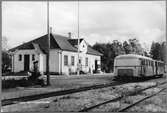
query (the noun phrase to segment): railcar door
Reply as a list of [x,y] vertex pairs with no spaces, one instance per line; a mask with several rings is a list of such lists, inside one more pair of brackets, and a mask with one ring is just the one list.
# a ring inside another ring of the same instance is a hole
[[146,72],[145,61],[144,59],[141,59],[141,70],[140,75],[143,76],[144,76]]
[[158,62],[155,62],[155,65],[156,75],[158,75]]

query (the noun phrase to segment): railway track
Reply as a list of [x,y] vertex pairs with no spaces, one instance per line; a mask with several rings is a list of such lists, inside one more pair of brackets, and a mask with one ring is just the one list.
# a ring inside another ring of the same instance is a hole
[[[90,86],[77,88],[65,90],[58,91],[54,92],[50,92],[42,94],[33,95],[27,96],[16,98],[9,99],[5,99],[1,101],[1,105],[4,106],[14,104],[21,102],[23,102],[35,100],[46,98],[52,97],[55,96],[60,96],[69,94],[81,92],[91,90],[97,89],[110,87],[113,86],[122,85],[130,82],[125,82],[121,81],[123,82],[117,81],[113,81],[113,82],[105,84],[102,84]],[[107,104],[107,103],[121,99],[121,97],[117,98],[119,99],[112,100],[108,102],[104,102]],[[152,79],[150,80],[146,80],[148,81],[152,81]]]
[[[115,98],[110,100],[108,100],[104,102],[91,106],[83,109],[78,112],[87,112],[91,110],[101,106],[112,102],[116,102],[121,100],[122,98],[126,98],[127,97],[136,95],[148,89],[155,88],[162,85],[166,84],[167,82],[165,81],[166,82],[157,83],[156,85],[145,88],[140,90],[128,93]],[[131,108],[137,104],[143,101],[156,95],[166,89],[167,89],[167,88],[164,88],[158,92],[146,97],[145,97],[142,99],[126,107],[119,110],[118,112],[122,112],[127,110],[127,109]]]
[[145,100],[157,95],[158,94],[163,91],[167,89],[167,88],[164,88],[162,89],[156,93],[153,94],[145,97],[141,99],[130,105],[125,107],[125,108],[120,109],[118,112],[124,112],[129,109],[135,106],[141,102],[145,101]]
[[50,92],[41,94],[26,96],[17,98],[5,99],[1,101],[1,105],[4,106],[14,104],[21,102],[23,102],[35,100],[46,98],[48,98],[54,96],[58,96],[65,95],[69,94],[76,93],[80,92],[85,91],[96,89],[105,88],[107,87],[119,85],[126,84],[126,82],[122,82],[114,81],[113,82],[106,84],[102,84],[90,86],[77,88],[65,90],[58,91],[54,92]]

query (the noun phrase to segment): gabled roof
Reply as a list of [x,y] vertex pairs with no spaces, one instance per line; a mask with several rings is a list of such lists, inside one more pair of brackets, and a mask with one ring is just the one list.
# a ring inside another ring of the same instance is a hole
[[33,43],[34,48],[37,52],[38,53],[43,53],[43,52],[39,46],[39,44]]
[[77,52],[77,48],[70,44],[71,43],[67,40],[70,38],[59,35],[54,34],[53,36],[58,45],[59,45],[60,49],[64,50]]
[[[68,39],[68,40],[70,43],[70,44],[74,45],[72,46],[78,45],[78,39]],[[79,43],[81,43],[83,39],[79,39]]]
[[[41,50],[45,53],[47,52],[48,43],[47,42],[48,36],[46,35],[44,35],[40,37],[31,41],[24,43],[16,47],[9,50],[10,51],[12,52],[18,49],[20,50],[29,49],[34,49],[33,43],[38,44]],[[54,39],[52,35],[51,34],[50,41],[50,48],[53,49],[58,48],[56,49],[61,48],[59,46]]]
[[88,49],[87,52],[89,54],[101,56],[104,54],[102,54],[96,50],[94,50],[89,44],[87,48]]
[[[76,52],[78,51],[75,45],[79,44],[78,43],[78,39],[70,39],[67,37],[55,34],[51,34],[50,37],[50,48],[53,49],[58,49],[67,51],[71,51]],[[43,36],[42,36],[36,39],[20,45],[21,46],[18,46],[9,50],[10,51],[12,52],[16,50],[29,49],[34,49],[34,44],[37,44],[39,50],[40,47],[40,49],[43,53],[47,53],[47,49],[48,45],[47,41],[48,37],[49,36],[45,35]],[[88,46],[88,50],[87,53],[89,54],[101,56],[102,54],[97,51],[93,49],[92,48],[89,44]],[[81,41],[85,39],[80,39],[80,42],[83,42]]]

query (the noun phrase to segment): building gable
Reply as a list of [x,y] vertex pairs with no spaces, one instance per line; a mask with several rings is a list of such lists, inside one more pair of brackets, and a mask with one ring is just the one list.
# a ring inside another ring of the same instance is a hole
[[82,40],[80,43],[79,47],[79,51],[83,53],[87,53],[87,46],[88,46],[86,42],[84,41],[86,40]]

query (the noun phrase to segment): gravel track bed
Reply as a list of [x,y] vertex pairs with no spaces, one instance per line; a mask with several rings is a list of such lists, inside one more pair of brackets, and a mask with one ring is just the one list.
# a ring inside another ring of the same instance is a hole
[[[21,109],[21,111],[55,111],[59,112],[64,111],[62,112],[71,111],[79,111],[83,109],[84,108],[90,107],[90,106],[98,104],[108,100],[113,99],[119,96],[128,92],[131,92],[135,90],[139,90],[147,87],[156,85],[156,83],[154,82],[144,82],[140,83],[128,83],[123,85],[104,88],[93,90],[71,94],[63,96],[51,97],[52,98],[37,100],[40,101],[48,101],[48,103],[42,103],[35,101],[27,103],[26,102],[21,105],[18,105],[22,108],[18,109],[13,110],[15,111],[19,111]],[[120,105],[120,102],[113,102],[115,103],[111,103],[98,107],[100,108],[93,109],[93,111],[116,111],[123,105]],[[29,106],[28,108],[25,107],[25,109],[23,106]],[[5,110],[6,109],[2,110],[5,111]],[[11,110],[12,112],[12,107]],[[9,109],[8,111],[10,111]],[[35,104],[32,104],[33,103]],[[7,106],[6,107],[7,109]]]
[[[158,92],[159,91],[164,88],[166,88],[166,84],[155,88],[154,88],[146,90],[137,95],[133,96],[130,96],[126,98],[120,100],[119,102],[111,103],[104,105],[90,111],[96,112],[94,111],[111,112],[116,112],[123,108],[124,108],[142,99],[147,96],[151,95]],[[126,111],[131,112],[167,112],[167,97],[166,99],[167,95],[167,90],[164,90],[164,91],[160,93],[154,97],[153,97],[142,102],[131,108]]]

